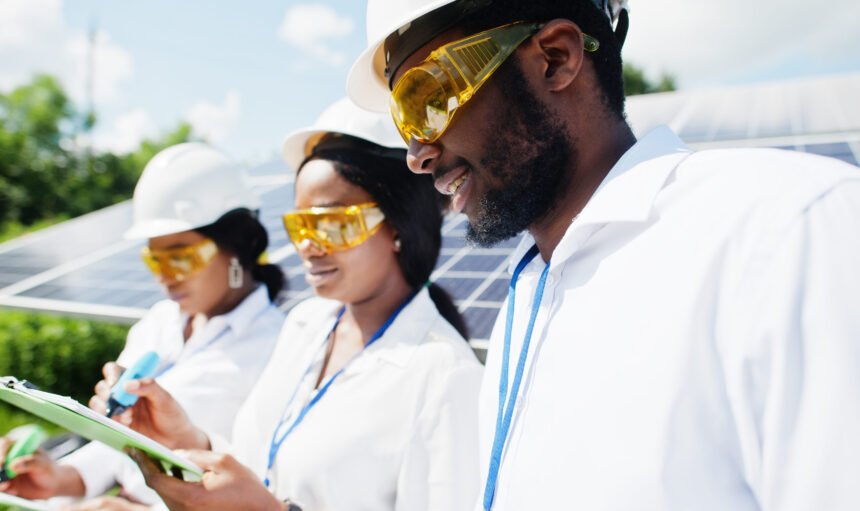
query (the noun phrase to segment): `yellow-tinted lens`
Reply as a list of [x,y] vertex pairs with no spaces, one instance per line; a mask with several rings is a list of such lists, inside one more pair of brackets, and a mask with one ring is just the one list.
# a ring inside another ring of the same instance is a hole
[[[396,125],[401,135],[408,144],[412,138],[426,144],[435,142],[448,127],[457,109],[471,99],[477,91],[486,81],[516,49],[543,25],[537,23],[518,22],[491,29],[442,46],[433,51],[424,62],[406,72],[394,86],[390,102],[390,109]],[[596,51],[596,40],[587,36],[586,51]]]
[[142,259],[155,276],[163,276],[180,281],[184,280],[207,266],[217,253],[217,245],[209,238],[193,245],[173,249],[159,250],[151,250],[146,247],[142,250]]
[[160,276],[162,272],[161,270],[161,266],[158,261],[158,260],[151,256],[147,248],[144,248],[141,254],[141,256],[148,269],[156,276]]
[[381,226],[382,216],[375,204],[369,203],[355,206],[328,208],[314,208],[296,211],[284,215],[284,225],[289,237],[297,248],[306,240],[310,240],[316,246],[326,251],[346,250],[362,243],[375,233]]
[[413,138],[424,143],[433,143],[447,127],[458,104],[457,93],[451,81],[439,65],[433,62],[428,62],[410,70],[399,80],[392,93],[391,100],[391,112],[399,132],[407,143]]

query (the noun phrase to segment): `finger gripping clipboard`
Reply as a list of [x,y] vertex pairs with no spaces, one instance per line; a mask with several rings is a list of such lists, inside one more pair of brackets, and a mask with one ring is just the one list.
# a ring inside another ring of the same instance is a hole
[[128,447],[135,448],[146,453],[161,466],[164,472],[185,481],[196,482],[202,478],[203,470],[192,462],[180,456],[161,444],[111,419],[106,418],[71,398],[33,389],[13,377],[0,377],[0,400],[8,403],[90,440],[97,441],[121,452]]

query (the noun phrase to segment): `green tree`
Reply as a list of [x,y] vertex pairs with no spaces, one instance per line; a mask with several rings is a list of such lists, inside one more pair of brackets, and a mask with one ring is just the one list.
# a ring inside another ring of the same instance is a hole
[[91,154],[74,147],[74,135],[81,130],[90,128],[98,120],[91,114],[80,114],[73,106],[57,80],[47,75],[40,75],[6,95],[0,94],[0,232],[18,232],[34,224],[50,224],[52,219],[63,219],[92,211],[129,198],[142,169],[153,155],[165,147],[189,140],[192,136],[190,125],[182,122],[172,131],[154,139],[143,141],[138,149],[127,154]]
[[57,210],[56,194],[48,193],[72,163],[67,152],[61,148],[60,143],[63,137],[61,126],[74,116],[67,97],[55,79],[44,75],[35,77],[32,83],[18,88],[7,95],[0,95],[0,222],[16,221],[25,225],[50,216],[49,212]]
[[675,78],[671,75],[667,73],[663,73],[656,82],[651,81],[645,74],[643,70],[632,64],[625,63],[623,69],[623,75],[625,95],[629,96],[648,93],[672,91],[676,90],[676,85]]

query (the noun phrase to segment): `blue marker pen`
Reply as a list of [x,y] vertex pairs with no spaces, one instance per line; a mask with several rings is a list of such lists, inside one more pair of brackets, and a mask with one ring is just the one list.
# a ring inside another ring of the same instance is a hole
[[159,362],[159,358],[157,354],[153,352],[149,352],[144,355],[132,366],[124,371],[119,379],[112,388],[110,396],[106,406],[106,416],[109,418],[124,411],[135,404],[138,400],[138,396],[124,391],[124,385],[127,381],[150,377],[154,372]]

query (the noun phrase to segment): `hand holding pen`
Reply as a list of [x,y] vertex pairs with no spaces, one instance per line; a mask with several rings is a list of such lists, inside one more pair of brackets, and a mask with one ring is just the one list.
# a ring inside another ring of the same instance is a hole
[[58,464],[37,446],[45,439],[45,433],[39,428],[34,427],[21,438],[16,440],[6,437],[0,438],[0,466],[3,473],[0,491],[28,499],[44,499],[60,495],[68,495],[83,494],[83,483],[75,470]]
[[208,436],[194,426],[179,403],[151,377],[121,380],[124,369],[116,363],[111,362],[104,365],[103,370],[104,379],[95,386],[96,393],[89,401],[90,408],[100,413],[107,414],[108,406],[111,399],[116,400],[116,388],[121,384],[123,393],[134,396],[134,402],[129,405],[127,399],[124,403],[127,407],[119,413],[111,415],[113,419],[154,440],[172,449],[179,448],[208,448],[209,444]]

